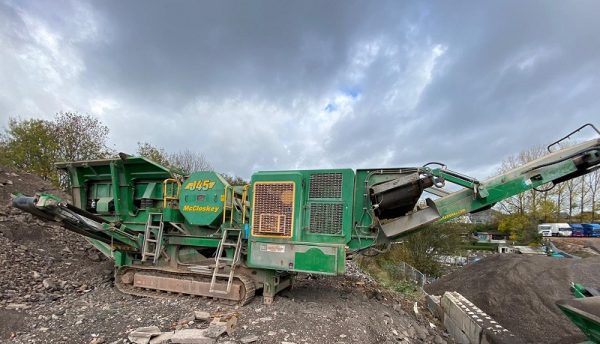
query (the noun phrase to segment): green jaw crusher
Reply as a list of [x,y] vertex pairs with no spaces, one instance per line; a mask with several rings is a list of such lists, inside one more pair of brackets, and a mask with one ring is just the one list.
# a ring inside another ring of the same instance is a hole
[[[234,303],[245,304],[260,290],[266,303],[270,303],[277,292],[291,285],[292,276],[297,273],[336,275],[344,273],[346,256],[375,246],[386,247],[389,243],[430,223],[446,221],[465,214],[489,208],[499,201],[547,183],[559,183],[592,171],[600,166],[600,139],[595,139],[551,153],[537,160],[498,176],[482,181],[454,172],[439,164],[402,168],[296,170],[292,171],[264,171],[253,174],[249,186],[230,186],[217,172],[200,171],[184,177],[176,175],[166,168],[147,159],[121,154],[119,158],[94,161],[67,162],[56,164],[70,176],[73,202],[69,204],[51,195],[40,194],[30,197],[19,195],[14,198],[14,205],[37,216],[60,223],[67,229],[84,236],[96,247],[116,263],[116,286],[126,293],[151,296],[162,291],[219,298]],[[459,191],[449,192],[444,189],[445,182],[461,186]],[[423,198],[424,192],[434,195],[435,199]]]

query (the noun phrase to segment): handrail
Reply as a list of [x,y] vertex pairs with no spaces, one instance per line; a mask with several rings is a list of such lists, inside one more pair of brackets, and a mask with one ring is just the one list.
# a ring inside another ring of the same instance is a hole
[[249,185],[247,184],[243,186],[242,199],[242,224],[245,224],[246,222],[246,206],[248,194]]
[[561,142],[566,139],[571,138],[569,137],[586,127],[589,126],[593,129],[600,135],[600,132],[593,124],[589,123],[588,123],[583,125],[577,129],[573,131],[564,137],[558,140],[547,146],[547,148],[548,152],[552,152],[551,149],[551,147]]
[[[172,178],[168,178],[163,181],[163,208],[167,208],[167,201],[170,200],[177,200],[179,197],[179,195],[181,187],[181,183],[179,180]],[[168,196],[167,193],[167,187],[169,183],[176,183],[177,185],[177,189],[176,194],[172,196]]]

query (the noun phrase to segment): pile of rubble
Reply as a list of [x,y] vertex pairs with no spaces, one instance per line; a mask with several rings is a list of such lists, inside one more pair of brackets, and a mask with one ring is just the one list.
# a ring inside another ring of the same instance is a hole
[[[174,331],[168,331],[164,332],[157,326],[140,327],[128,334],[128,338],[132,343],[139,344],[191,343],[204,344],[214,344],[224,333],[231,337],[235,330],[239,313],[235,312],[212,315],[208,312],[202,311],[195,311],[194,313],[178,322],[178,328]],[[250,335],[240,339],[242,343],[250,343],[258,340],[258,336],[254,335]],[[195,327],[197,328],[185,328],[183,327]],[[95,340],[98,343],[101,339]],[[226,343],[222,341],[219,343]]]

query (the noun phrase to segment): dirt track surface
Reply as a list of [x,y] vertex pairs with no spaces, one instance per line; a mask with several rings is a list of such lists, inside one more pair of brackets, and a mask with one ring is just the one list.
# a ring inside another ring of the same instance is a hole
[[515,254],[498,254],[484,259],[440,279],[425,288],[429,293],[440,295],[445,291],[456,291],[460,293],[516,335],[531,343],[579,343],[587,338],[568,319],[555,304],[557,300],[574,298],[569,289],[571,281],[593,286],[600,286],[600,257],[577,259],[557,258],[542,256],[531,256]]
[[16,173],[0,168],[0,296],[0,342],[23,343],[128,343],[128,333],[139,327],[156,325],[163,331],[185,328],[207,327],[204,323],[190,322],[189,318],[194,311],[223,312],[239,312],[237,331],[231,337],[224,335],[217,342],[239,343],[240,339],[249,335],[258,335],[257,343],[443,343],[450,342],[439,324],[421,306],[418,316],[413,313],[413,302],[380,289],[361,274],[352,263],[348,275],[335,277],[299,276],[292,290],[284,291],[271,306],[263,305],[260,295],[245,307],[226,306],[210,300],[183,296],[167,299],[152,299],[126,295],[116,290],[113,284],[112,262],[99,254],[82,238],[57,226],[41,221],[10,207],[9,193],[16,191],[31,194],[40,189],[51,190],[46,182],[32,175]]
[[600,238],[585,238],[570,237],[566,238],[556,237],[552,237],[550,240],[554,243],[557,248],[571,254],[582,257],[600,256]]

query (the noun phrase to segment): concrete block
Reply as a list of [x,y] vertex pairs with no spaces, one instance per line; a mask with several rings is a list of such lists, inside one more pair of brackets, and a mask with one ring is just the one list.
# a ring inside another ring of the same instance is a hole
[[176,331],[171,340],[172,343],[185,344],[212,344],[216,343],[216,339],[207,337],[205,335],[205,330],[197,329],[183,329],[185,330]]
[[441,298],[440,296],[432,295],[427,294],[425,298],[426,298],[426,304],[429,311],[436,317],[441,320],[442,320],[443,316],[443,314],[441,306]]
[[497,344],[522,343],[522,341],[504,328],[488,315],[459,293],[455,292],[446,292],[442,297],[440,303],[443,314],[443,322],[449,332],[457,342],[462,343],[485,344]]

